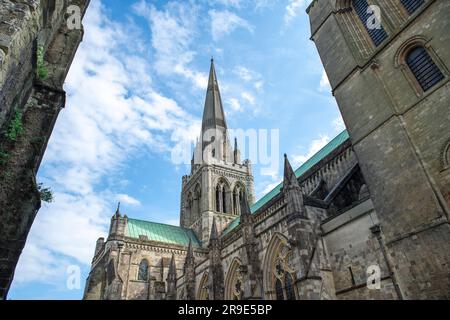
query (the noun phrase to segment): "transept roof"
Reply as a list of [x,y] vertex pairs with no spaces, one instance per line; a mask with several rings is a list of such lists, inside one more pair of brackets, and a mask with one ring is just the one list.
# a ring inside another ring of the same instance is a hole
[[172,244],[188,246],[191,239],[193,246],[198,247],[202,246],[192,230],[176,226],[147,221],[128,218],[128,221],[125,236],[133,238],[139,238],[139,236],[146,236],[151,241],[155,241]]

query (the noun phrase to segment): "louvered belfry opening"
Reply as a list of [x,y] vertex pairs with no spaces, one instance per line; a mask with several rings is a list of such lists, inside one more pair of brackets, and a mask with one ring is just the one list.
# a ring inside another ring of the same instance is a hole
[[423,0],[401,0],[402,5],[403,5],[409,14],[411,14],[415,12],[419,7],[425,3],[425,1]]
[[380,45],[388,36],[385,30],[381,24],[378,28],[369,28],[368,21],[371,21],[373,18],[371,13],[368,13],[369,6],[366,0],[352,0],[353,7],[364,26],[375,45],[376,46]]
[[421,86],[424,91],[428,90],[444,78],[443,74],[434,62],[424,47],[420,46],[411,50],[408,54],[406,58],[406,62],[412,72]]

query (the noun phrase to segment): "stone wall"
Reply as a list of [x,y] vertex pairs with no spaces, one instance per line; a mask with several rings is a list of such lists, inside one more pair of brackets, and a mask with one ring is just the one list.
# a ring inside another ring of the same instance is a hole
[[[35,216],[40,206],[40,194],[36,184],[35,177],[59,112],[65,105],[65,93],[62,86],[75,53],[82,38],[83,28],[69,29],[66,20],[69,1],[41,0],[1,0],[0,5],[0,158],[0,233],[0,297],[5,299],[14,274],[14,270]],[[78,7],[80,22],[90,0],[74,0],[69,3]]]
[[[373,1],[382,7],[382,23],[389,36],[378,48],[374,46],[361,24],[353,12],[345,9],[345,1],[314,0],[308,10],[311,22],[312,38],[316,45],[328,76],[345,123],[347,127],[379,220],[388,255],[392,260],[402,297],[407,299],[426,298],[449,298],[448,279],[450,251],[442,248],[448,245],[449,226],[448,221],[448,179],[442,173],[445,169],[443,155],[450,140],[450,132],[447,128],[450,118],[448,87],[449,83],[450,47],[448,30],[449,26],[450,2],[428,0],[410,17],[398,1]],[[446,77],[426,93],[422,90],[404,62],[407,49],[421,44]],[[426,268],[434,272],[423,272]]]
[[[174,255],[177,277],[182,279],[184,262],[186,258],[187,248],[182,246],[159,243],[145,240],[127,238],[122,241],[108,240],[100,252],[94,257],[91,270],[86,283],[86,287],[84,299],[89,300],[115,299],[134,300],[158,300],[165,299],[167,292],[167,280],[171,258]],[[117,265],[116,276],[122,284],[120,292],[113,296],[108,296],[108,288],[107,275],[108,264],[113,258]],[[148,281],[139,280],[138,276],[139,266],[144,259],[148,262]],[[195,249],[195,255],[196,261],[205,260],[206,254],[202,249]],[[184,283],[181,279],[181,282],[176,281],[178,287]],[[116,260],[120,255],[120,261]]]
[[[390,272],[379,241],[376,235],[371,230],[379,224],[378,219],[374,211],[371,200],[369,199],[326,222],[321,225],[322,232],[332,271],[337,299],[396,299],[400,298],[396,294]],[[381,288],[372,290],[367,288],[367,279],[369,275],[368,271],[370,266],[376,266],[380,268],[380,272]]]

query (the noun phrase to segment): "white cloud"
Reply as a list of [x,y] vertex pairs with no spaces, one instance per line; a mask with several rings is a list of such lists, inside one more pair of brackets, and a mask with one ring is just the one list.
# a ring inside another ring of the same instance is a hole
[[255,90],[259,92],[261,92],[263,87],[264,83],[263,81],[256,81],[254,84]]
[[126,194],[117,194],[116,197],[117,200],[121,203],[127,204],[133,206],[137,206],[141,205],[141,203],[138,199],[134,198],[133,197]]
[[225,6],[230,7],[240,8],[242,0],[212,0],[211,3],[213,5],[215,5],[220,4]]
[[217,6],[218,4],[227,7],[229,7],[237,9],[249,8],[250,7],[256,10],[271,7],[280,0],[209,0],[209,4],[212,6]]
[[254,28],[249,22],[233,13],[227,10],[221,11],[214,10],[210,10],[209,14],[211,21],[211,27],[213,40],[216,41],[238,28],[242,28],[246,29],[253,34]]
[[235,98],[231,98],[227,100],[228,105],[230,106],[232,111],[240,111],[242,110],[242,106],[240,104],[239,100],[238,100]]
[[250,93],[245,91],[241,93],[242,98],[246,101],[251,105],[255,105],[255,97]]
[[207,74],[194,70],[190,65],[197,52],[191,49],[197,34],[196,7],[187,2],[170,2],[161,10],[144,0],[142,0],[134,5],[134,11],[148,21],[151,29],[151,43],[155,53],[155,68],[158,73],[166,76],[177,75],[183,78],[190,80],[197,89],[205,90],[207,85]]
[[306,1],[304,0],[289,0],[289,4],[286,6],[286,10],[284,18],[285,24],[289,24],[293,19],[295,19],[306,3]]
[[293,155],[292,157],[292,161],[293,165],[298,166],[304,163],[305,162],[321,149],[330,141],[330,138],[326,135],[320,135],[318,139],[313,140],[310,144],[308,151],[306,153],[302,154]]
[[320,83],[319,86],[319,91],[331,91],[331,87],[329,81],[329,80],[325,71],[324,69],[322,72]]
[[263,78],[262,78],[261,74],[258,73],[243,66],[238,66],[234,68],[233,73],[239,77],[239,78],[248,83],[252,81],[254,89],[258,92],[261,92],[263,88],[264,84]]
[[281,179],[277,178],[279,179],[275,182],[270,183],[266,185],[265,185],[260,194],[259,197],[261,197],[265,195],[274,189],[279,184]]
[[340,132],[344,130],[345,128],[345,124],[341,116],[338,116],[337,118],[333,120],[332,124],[334,129],[338,132]]
[[179,220],[177,219],[168,219],[163,222],[166,224],[175,226],[179,226]]
[[240,77],[243,80],[247,82],[252,81],[255,77],[254,72],[243,66],[238,66],[234,69],[234,73]]

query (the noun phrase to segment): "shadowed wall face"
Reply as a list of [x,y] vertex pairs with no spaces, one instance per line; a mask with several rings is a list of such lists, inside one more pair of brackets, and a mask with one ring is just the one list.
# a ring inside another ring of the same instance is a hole
[[311,22],[312,39],[315,43],[327,73],[350,137],[379,218],[389,256],[395,266],[394,271],[403,297],[420,299],[433,298],[449,298],[448,277],[449,251],[444,248],[450,241],[448,220],[449,208],[449,182],[445,156],[450,139],[450,132],[447,128],[450,119],[449,96],[450,35],[448,35],[450,3],[446,1],[371,1],[381,9],[381,22],[388,36],[379,43],[369,42],[371,35],[355,10],[355,4],[361,1],[334,1],[314,0],[308,9]]
[[[0,297],[5,299],[12,280],[16,265],[41,202],[41,194],[37,186],[35,177],[59,112],[65,106],[65,93],[62,87],[68,71],[83,34],[81,20],[90,0],[77,0],[70,3],[76,10],[71,12],[77,16],[69,15],[67,1],[46,0],[42,1],[25,1],[3,0],[0,9],[0,82],[0,231]],[[67,23],[67,17],[79,22],[79,26],[75,28]]]

